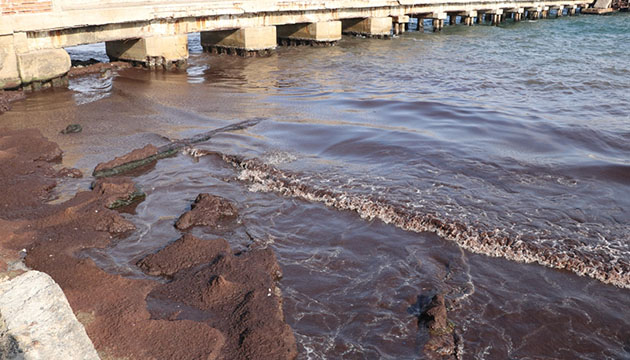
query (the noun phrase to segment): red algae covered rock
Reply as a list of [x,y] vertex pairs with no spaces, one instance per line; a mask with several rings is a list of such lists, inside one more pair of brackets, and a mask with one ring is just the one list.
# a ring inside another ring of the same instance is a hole
[[187,230],[194,226],[208,226],[215,227],[219,225],[224,221],[234,220],[238,213],[236,207],[230,202],[224,198],[206,193],[203,193],[198,195],[190,210],[182,215],[175,224],[175,227],[180,230]]
[[148,255],[137,264],[146,274],[157,276],[172,276],[180,270],[196,266],[200,264],[207,263],[213,260],[219,256],[224,256],[230,253],[230,246],[224,239],[204,240],[199,239],[186,233],[182,238],[169,245],[157,253]]
[[282,310],[282,298],[275,282],[282,276],[273,251],[269,249],[252,249],[237,256],[231,253],[224,240],[205,241],[186,235],[155,254],[142,260],[139,264],[147,273],[172,276],[173,281],[156,287],[148,297],[161,306],[151,314],[156,318],[202,318],[210,327],[218,329],[225,335],[226,343],[222,354],[230,354],[230,358],[239,359],[294,359],[297,355],[296,343],[292,330],[285,322]]
[[97,179],[92,185],[93,191],[97,193],[102,201],[104,201],[106,207],[111,209],[128,205],[137,200],[145,198],[145,194],[139,190],[135,183],[130,178],[124,177],[118,177],[114,178]]
[[147,144],[144,148],[136,149],[125,155],[117,157],[110,161],[98,164],[95,168],[93,174],[95,176],[103,176],[115,174],[117,169],[126,165],[138,162],[149,161],[154,157],[157,156],[159,151],[157,147],[151,144]]
[[454,331],[454,326],[447,318],[447,311],[443,294],[436,294],[431,300],[421,315],[421,319],[426,325],[429,331],[430,337],[424,347],[425,356],[430,359],[448,359],[455,358],[456,350],[456,339]]

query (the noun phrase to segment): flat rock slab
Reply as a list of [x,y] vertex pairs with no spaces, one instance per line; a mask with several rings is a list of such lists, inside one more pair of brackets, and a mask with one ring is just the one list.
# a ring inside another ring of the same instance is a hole
[[40,359],[44,360],[55,359],[79,359],[83,360],[100,359],[82,324],[78,322],[62,290],[47,274],[36,271],[29,271],[11,280],[0,283],[0,312],[6,325],[7,336],[13,343],[12,347],[17,348],[12,357],[16,359]]

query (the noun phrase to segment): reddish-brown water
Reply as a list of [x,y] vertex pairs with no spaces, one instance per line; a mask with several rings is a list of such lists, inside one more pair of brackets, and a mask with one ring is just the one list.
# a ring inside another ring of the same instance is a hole
[[[0,118],[0,127],[38,127],[65,150],[64,164],[90,172],[94,165],[148,143],[161,144],[241,120],[260,117],[266,119],[253,128],[220,135],[196,147],[199,157],[185,153],[163,160],[136,179],[148,196],[129,216],[140,230],[107,249],[86,251],[103,269],[133,277],[145,276],[135,265],[137,260],[180,237],[173,224],[199,193],[208,192],[233,200],[239,207],[239,225],[210,231],[232,240],[231,247],[245,247],[253,240],[272,247],[282,268],[285,314],[299,341],[301,359],[419,358],[428,335],[417,323],[419,297],[442,291],[453,305],[449,314],[463,340],[460,351],[462,358],[498,359],[513,358],[615,359],[630,358],[630,162],[630,68],[621,60],[630,56],[628,14],[606,17],[584,17],[522,23],[503,26],[447,27],[442,34],[409,33],[389,41],[347,38],[333,48],[287,48],[268,58],[243,59],[201,54],[193,38],[190,66],[185,72],[171,73],[125,70],[114,76],[90,76],[73,81],[69,90],[37,93]],[[92,179],[66,181],[59,191],[60,201]],[[102,57],[100,47],[73,50],[73,56]],[[57,134],[69,123],[81,123],[81,134]]]

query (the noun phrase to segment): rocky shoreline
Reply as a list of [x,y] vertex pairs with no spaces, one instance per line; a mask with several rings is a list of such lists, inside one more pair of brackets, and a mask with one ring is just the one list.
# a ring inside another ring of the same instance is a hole
[[187,229],[197,226],[211,226],[218,221],[232,221],[237,215],[238,205],[210,194],[201,194],[192,210],[180,215],[182,236],[163,249],[141,260],[138,265],[146,273],[163,279],[132,279],[102,271],[91,259],[79,256],[82,249],[103,248],[134,231],[134,223],[111,208],[113,203],[130,200],[137,191],[131,178],[119,177],[99,179],[90,191],[82,191],[66,202],[54,205],[46,203],[59,178],[72,170],[54,167],[61,160],[62,152],[58,146],[44,138],[37,130],[4,130],[0,131],[0,231],[5,234],[0,251],[0,269],[7,280],[25,272],[13,265],[23,262],[28,268],[46,273],[61,287],[76,317],[82,324],[101,358],[156,359],[194,358],[223,359],[261,358],[272,359],[293,359],[298,355],[294,334],[284,320],[281,294],[276,284],[282,274],[271,249],[252,247],[236,254],[225,239],[200,239],[187,234]]

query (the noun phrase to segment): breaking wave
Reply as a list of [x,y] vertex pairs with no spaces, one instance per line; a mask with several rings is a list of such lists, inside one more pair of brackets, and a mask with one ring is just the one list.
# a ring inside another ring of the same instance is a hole
[[630,288],[630,264],[620,256],[599,249],[590,252],[584,250],[584,244],[569,240],[557,242],[557,245],[539,244],[525,241],[518,235],[512,236],[499,229],[484,231],[438,215],[427,213],[421,213],[401,204],[392,204],[385,200],[366,195],[359,195],[340,190],[322,188],[295,173],[279,169],[256,158],[246,159],[236,155],[218,154],[222,159],[240,171],[239,179],[254,184],[250,189],[254,191],[275,192],[287,197],[299,198],[304,200],[323,203],[328,206],[341,210],[355,211],[361,218],[369,220],[377,219],[407,231],[418,232],[432,232],[445,239],[453,241],[461,247],[471,252],[494,257],[500,257],[517,262],[534,263],[557,269],[565,269],[582,276],[588,276],[594,279],[623,288]]

